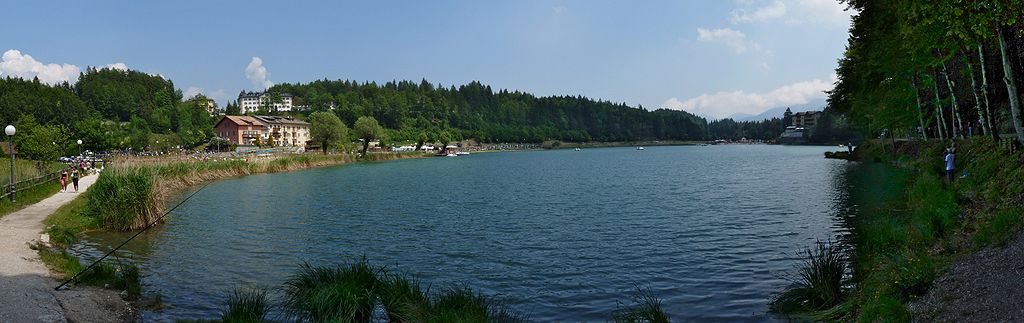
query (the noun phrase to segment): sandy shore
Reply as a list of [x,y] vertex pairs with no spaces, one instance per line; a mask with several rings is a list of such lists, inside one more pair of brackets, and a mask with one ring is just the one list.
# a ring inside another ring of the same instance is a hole
[[[37,254],[30,246],[37,242],[43,229],[43,220],[61,206],[80,195],[72,190],[68,192],[59,192],[35,204],[0,218],[0,301],[0,322],[130,322],[139,320],[137,314],[126,301],[122,300],[116,291],[82,287],[73,287],[67,290],[57,291],[53,289],[59,283]],[[94,183],[98,176],[88,176],[80,180],[80,192],[83,192]]]

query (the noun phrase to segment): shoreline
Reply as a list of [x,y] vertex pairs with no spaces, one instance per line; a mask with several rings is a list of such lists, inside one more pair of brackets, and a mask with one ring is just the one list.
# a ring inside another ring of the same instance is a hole
[[[152,180],[151,201],[161,203],[160,210],[164,208],[168,199],[195,185],[217,180],[257,174],[283,172],[344,165],[363,162],[372,162],[427,157],[419,154],[388,154],[357,159],[349,155],[336,155],[305,162],[279,162],[275,164],[275,160],[244,161],[245,168],[228,171],[212,169],[183,176],[171,176]],[[149,300],[144,299],[126,300],[124,292],[113,289],[77,284],[71,288],[57,292],[52,292],[52,286],[32,289],[49,294],[58,305],[50,308],[51,315],[59,321],[70,318],[79,321],[103,321],[134,322],[140,320],[140,310]],[[102,176],[112,170],[109,166],[104,172],[83,178],[84,189],[72,198],[61,193],[55,194],[67,200],[33,221],[36,231],[43,234],[59,232],[63,235],[70,235],[73,243],[82,232],[98,230],[116,231],[98,224],[83,213],[89,200],[87,192],[94,194]],[[49,247],[33,250],[21,245],[32,255],[21,258],[38,265],[47,277],[39,285],[46,286],[59,283],[58,278],[73,275],[75,272],[64,272],[65,267],[49,257],[41,257],[42,252],[58,253],[66,250],[68,244],[58,243],[63,239],[57,235],[45,235],[52,241],[53,249]],[[127,166],[132,167],[165,167],[186,162],[177,161],[159,165],[154,164]],[[207,163],[212,161],[191,161],[190,163]],[[15,217],[5,217],[1,221],[6,221]],[[256,162],[262,167],[252,167]],[[0,313],[15,312],[4,310]],[[34,237],[39,237],[39,233],[34,233]],[[77,223],[70,226],[66,223]],[[36,207],[32,205],[25,209]],[[160,175],[150,174],[155,177]]]

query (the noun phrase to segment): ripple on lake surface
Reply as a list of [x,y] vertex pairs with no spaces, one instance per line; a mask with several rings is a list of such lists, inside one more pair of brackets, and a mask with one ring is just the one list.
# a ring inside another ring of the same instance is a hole
[[[170,308],[144,314],[150,320],[216,317],[228,291],[239,286],[279,286],[301,263],[334,264],[366,256],[373,263],[412,272],[436,287],[463,284],[503,300],[536,321],[605,321],[619,302],[627,302],[635,286],[653,289],[673,318],[684,320],[773,320],[764,314],[771,295],[785,286],[784,275],[793,272],[796,251],[842,232],[835,210],[845,196],[838,181],[849,166],[846,162],[821,158],[826,147],[743,146],[651,147],[643,151],[621,148],[478,154],[463,157],[405,160],[244,177],[216,182],[177,209],[165,225],[129,246],[129,253],[141,264],[145,292],[159,294]],[[103,248],[124,235],[93,236],[79,252]]]

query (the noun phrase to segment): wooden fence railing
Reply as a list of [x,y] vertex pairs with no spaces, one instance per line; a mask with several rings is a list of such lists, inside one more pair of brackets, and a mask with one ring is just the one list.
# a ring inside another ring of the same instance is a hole
[[14,187],[12,187],[10,183],[0,183],[0,199],[7,198],[12,192],[23,191],[46,183],[50,181],[54,181],[59,180],[60,171],[56,171],[47,174],[21,181],[15,182]]

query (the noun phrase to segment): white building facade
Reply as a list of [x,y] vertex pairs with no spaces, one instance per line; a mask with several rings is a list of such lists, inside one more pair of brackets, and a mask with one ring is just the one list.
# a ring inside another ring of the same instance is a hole
[[254,118],[262,123],[264,127],[261,134],[262,142],[267,143],[271,143],[276,147],[305,147],[310,139],[311,141],[309,129],[310,124],[304,121],[289,117],[269,116],[254,116]]
[[241,114],[253,113],[257,111],[262,107],[267,107],[270,111],[289,112],[293,110],[293,95],[286,93],[280,93],[280,102],[273,102],[271,94],[265,91],[263,92],[249,92],[243,91],[239,94],[237,103],[238,103]]

